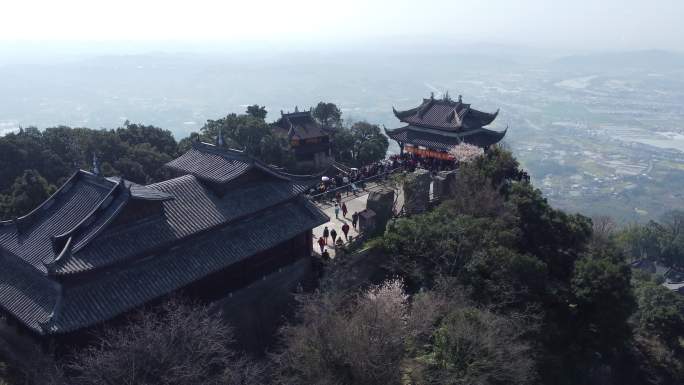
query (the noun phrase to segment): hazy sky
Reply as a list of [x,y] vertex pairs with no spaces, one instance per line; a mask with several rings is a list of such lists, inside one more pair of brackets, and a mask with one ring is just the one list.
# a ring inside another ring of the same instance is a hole
[[347,0],[337,1],[315,0],[245,0],[241,1],[175,0],[23,0],[19,1],[3,0],[0,6],[0,41],[9,42],[36,40],[44,41],[187,40],[215,40],[238,43],[255,40],[279,43],[346,43],[398,37],[423,38],[438,35],[456,42],[481,42],[522,45],[530,47],[588,49],[631,49],[658,48],[684,50],[684,0],[407,0]]

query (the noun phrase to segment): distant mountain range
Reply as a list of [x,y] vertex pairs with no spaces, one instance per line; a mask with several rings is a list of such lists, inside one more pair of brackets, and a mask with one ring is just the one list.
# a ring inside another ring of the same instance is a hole
[[678,71],[684,71],[684,53],[658,50],[645,50],[643,51],[617,52],[609,53],[597,53],[581,55],[575,55],[562,57],[551,62],[551,65],[554,69],[575,71],[579,70],[590,71],[613,72],[617,70]]

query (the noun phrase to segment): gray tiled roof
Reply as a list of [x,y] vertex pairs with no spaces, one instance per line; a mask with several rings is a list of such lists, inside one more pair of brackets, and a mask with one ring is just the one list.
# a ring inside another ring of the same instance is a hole
[[201,142],[193,142],[191,149],[176,159],[164,165],[179,175],[190,174],[204,181],[219,184],[225,184],[253,170],[258,170],[273,177],[298,184],[305,188],[316,182],[315,176],[307,175],[295,175],[284,173],[253,158],[240,151]]
[[51,238],[69,232],[91,214],[116,187],[116,183],[82,171],[75,174],[54,194],[40,206],[27,215],[14,221],[0,222],[0,249],[19,258],[45,274],[47,270],[44,264],[51,261],[56,257],[60,250],[54,250]]
[[449,99],[438,99],[432,98],[424,99],[420,106],[408,110],[402,111],[394,110],[395,116],[403,122],[411,125],[443,130],[460,132],[478,129],[491,124],[498,115],[498,111],[492,114],[472,109],[471,105]]
[[304,139],[328,136],[328,133],[322,127],[313,117],[310,111],[302,111],[304,112],[287,113],[281,114],[281,118],[272,125],[276,132],[289,138]]
[[207,144],[195,142],[190,150],[165,165],[180,174],[191,174],[201,179],[217,183],[226,183],[242,175],[253,166],[253,162],[237,151],[227,150],[221,151],[217,148],[213,148]]
[[79,250],[99,234],[102,229],[114,218],[129,199],[161,201],[170,199],[170,195],[162,191],[152,189],[117,178],[105,178],[83,171],[78,171],[70,177],[66,183],[46,201],[27,215],[12,221],[0,222],[0,250],[17,257],[42,273],[47,274],[50,266],[54,264],[67,246],[66,242],[70,239],[69,249]]
[[482,128],[461,133],[437,131],[411,125],[393,130],[386,130],[387,135],[392,139],[399,142],[430,148],[435,150],[448,151],[455,146],[463,142],[482,147],[487,147],[500,141],[505,135],[507,131],[498,132]]
[[147,186],[172,195],[174,199],[163,202],[163,214],[154,218],[148,218],[126,226],[106,230],[84,248],[74,253],[55,270],[59,274],[72,274],[105,266],[126,260],[151,250],[170,245],[189,236],[235,220],[239,218],[289,200],[302,192],[300,186],[284,181],[277,180],[246,184],[233,188],[220,197],[215,194],[192,175],[186,175],[181,177]]
[[299,198],[289,203],[277,206],[254,217],[245,218],[220,230],[207,233],[170,251],[151,258],[142,259],[105,274],[79,280],[77,285],[62,286],[46,277],[19,265],[4,256],[0,257],[4,268],[0,270],[0,300],[4,308],[28,327],[42,334],[65,333],[105,321],[156,298],[163,296],[206,276],[238,262],[245,258],[275,246],[325,222],[329,219],[306,199]]
[[[17,220],[0,223],[0,306],[28,327],[39,333],[62,333],[103,321],[152,299],[160,297],[207,275],[287,240],[327,221],[324,214],[300,195],[310,183],[310,178],[290,175],[269,168],[236,152],[235,162],[222,171],[235,177],[254,169],[257,173],[216,191],[193,173],[144,187],[118,178],[104,178],[80,170],[45,203],[28,215]],[[234,155],[202,144],[194,146],[190,158],[202,163],[206,154],[216,154],[222,163]],[[202,170],[198,164],[187,164],[189,170]]]
[[179,175],[190,174],[195,176],[200,180],[221,185],[228,183],[253,170],[257,170],[274,178],[291,182],[299,186],[303,190],[318,182],[318,176],[310,175],[297,175],[289,174],[261,162],[240,151],[201,142],[193,142],[191,149],[176,159],[164,165]]
[[177,249],[154,258],[149,258],[127,266],[123,269],[72,288],[65,289],[59,309],[46,326],[46,333],[63,333],[94,324],[114,317],[149,301],[174,291],[210,274],[238,262],[247,257],[268,249],[325,222],[329,219],[303,197],[297,200],[274,208],[251,218],[246,218],[232,225],[196,238]]
[[2,266],[0,270],[0,305],[11,314],[30,329],[40,332],[40,324],[48,320],[59,297],[60,286],[35,269],[22,263],[15,257],[0,251],[0,262]]

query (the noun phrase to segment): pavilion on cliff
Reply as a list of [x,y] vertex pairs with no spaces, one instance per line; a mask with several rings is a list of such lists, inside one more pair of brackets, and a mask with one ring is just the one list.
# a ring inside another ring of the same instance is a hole
[[415,108],[403,111],[398,111],[393,108],[395,116],[406,125],[400,128],[385,131],[388,136],[399,144],[402,153],[412,153],[423,157],[447,160],[452,159],[449,151],[455,146],[462,143],[466,143],[486,149],[502,140],[508,129],[500,132],[485,128],[496,119],[499,112],[491,113],[484,112],[471,108],[470,104],[463,103],[461,95],[456,102],[450,98],[447,93],[444,98],[438,99],[432,95]]

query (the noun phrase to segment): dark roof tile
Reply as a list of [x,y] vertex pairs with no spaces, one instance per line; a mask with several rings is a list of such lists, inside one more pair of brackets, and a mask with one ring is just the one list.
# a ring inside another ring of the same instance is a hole
[[498,111],[492,114],[483,112],[473,109],[467,104],[449,99],[436,99],[432,98],[424,99],[421,105],[412,109],[401,111],[394,110],[395,116],[403,122],[412,125],[442,130],[461,132],[479,129],[492,123],[498,114]]
[[268,249],[326,222],[328,218],[307,200],[300,198],[295,201],[275,207],[257,216],[245,219],[221,230],[206,234],[170,252],[129,265],[124,269],[78,286],[65,290],[61,311],[51,319],[48,329],[48,333],[64,333],[101,322],[183,287],[214,272],[236,263],[247,257]]
[[166,164],[166,167],[183,174],[191,174],[201,179],[217,183],[223,183],[228,182],[242,175],[253,166],[253,162],[237,151],[226,150],[222,151],[219,147],[211,148],[210,145],[202,143],[193,143],[193,147],[188,151],[179,157]]
[[328,132],[313,118],[310,111],[281,114],[281,118],[272,125],[276,133],[290,138],[301,139],[307,139],[311,138],[324,137],[328,136]]
[[[188,175],[146,186],[140,186],[118,178],[104,178],[82,171],[78,172],[44,204],[18,221],[0,222],[0,306],[37,333],[57,333],[78,329],[115,316],[148,300],[159,297],[217,270],[278,244],[327,221],[327,217],[307,200],[299,196],[311,182],[312,178],[289,175],[272,169],[243,155],[196,144],[184,160],[190,162],[183,167],[205,175],[214,172],[217,180],[233,179],[250,168],[260,169],[268,178],[245,179],[244,183],[229,185],[218,195],[195,176]],[[124,216],[122,221],[115,220],[130,207],[132,200],[148,200],[153,207],[145,217]],[[191,162],[203,162],[208,158],[212,163],[207,170]],[[54,274],[74,274],[57,279]]]
[[430,148],[435,150],[448,151],[457,145],[463,142],[482,147],[487,147],[502,140],[507,131],[498,132],[482,128],[462,133],[442,132],[409,125],[404,127],[393,130],[387,130],[386,133],[391,139],[403,143]]

